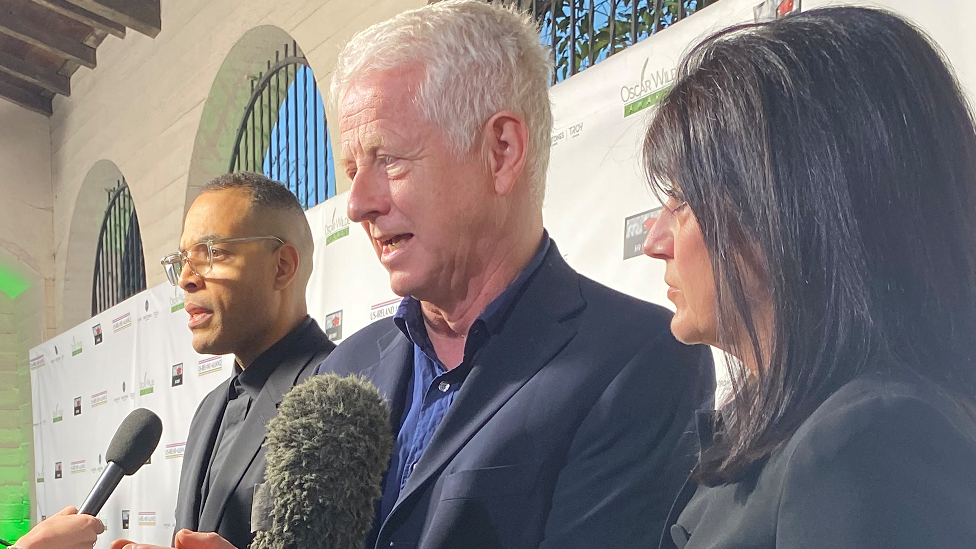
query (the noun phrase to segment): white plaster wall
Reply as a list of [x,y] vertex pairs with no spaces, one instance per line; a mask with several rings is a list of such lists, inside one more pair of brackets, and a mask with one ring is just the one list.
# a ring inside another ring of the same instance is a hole
[[[129,184],[140,222],[147,266],[147,282],[150,287],[164,280],[157,259],[176,247],[181,228],[192,149],[206,99],[221,63],[240,37],[258,25],[276,25],[291,35],[308,59],[321,89],[325,90],[340,48],[355,32],[402,11],[427,4],[422,0],[162,0],[162,31],[154,40],[130,31],[124,40],[109,36],[98,49],[98,66],[95,70],[80,69],[72,79],[72,97],[56,99],[50,125],[53,192],[54,291],[58,331],[65,329],[65,307],[71,308],[67,317],[74,320],[84,313],[85,299],[65,294],[65,274],[82,268],[68,260],[68,236],[75,214],[88,218],[99,214],[82,199],[79,211],[75,208],[86,175],[96,162],[105,159],[117,165]],[[339,174],[338,188],[349,187]]]

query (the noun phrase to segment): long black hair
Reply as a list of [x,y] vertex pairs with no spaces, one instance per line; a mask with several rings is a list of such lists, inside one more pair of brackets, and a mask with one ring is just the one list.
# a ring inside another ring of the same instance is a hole
[[[715,275],[719,339],[734,356],[755,358],[759,376],[751,380],[741,361],[730,359],[728,366],[735,396],[731,423],[715,449],[704,453],[695,476],[709,486],[735,481],[781,446],[810,414],[840,387],[862,373],[905,367],[941,386],[972,414],[976,392],[976,128],[966,100],[937,46],[915,26],[896,15],[876,9],[843,7],[812,10],[769,23],[734,27],[705,39],[682,60],[673,89],[660,105],[644,139],[644,162],[654,188],[687,202],[702,231]],[[773,319],[761,332],[745,288],[755,286],[756,276],[768,290]]]

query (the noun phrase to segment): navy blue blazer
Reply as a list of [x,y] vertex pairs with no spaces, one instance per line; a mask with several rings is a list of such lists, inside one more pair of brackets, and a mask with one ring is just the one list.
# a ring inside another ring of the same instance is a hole
[[[655,545],[673,500],[693,464],[696,445],[688,428],[695,410],[714,391],[714,374],[710,351],[704,346],[686,346],[674,340],[669,328],[672,313],[589,280],[569,268],[553,243],[540,268],[533,274],[500,330],[474,355],[471,372],[400,495],[389,517],[373,529],[367,547],[468,549],[485,548],[614,548],[647,547]],[[389,318],[377,321],[346,339],[315,371],[366,375],[389,401],[394,436],[399,430],[412,380],[413,346]]]

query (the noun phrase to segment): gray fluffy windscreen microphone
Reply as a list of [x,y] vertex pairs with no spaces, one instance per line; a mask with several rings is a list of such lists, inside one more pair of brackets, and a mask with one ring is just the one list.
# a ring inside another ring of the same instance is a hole
[[380,496],[381,479],[388,466],[393,444],[389,411],[378,391],[370,382],[357,377],[340,377],[333,373],[312,377],[292,389],[284,398],[275,417],[268,423],[266,483],[270,500],[268,527],[256,534],[250,549],[361,549],[374,519],[374,503]]

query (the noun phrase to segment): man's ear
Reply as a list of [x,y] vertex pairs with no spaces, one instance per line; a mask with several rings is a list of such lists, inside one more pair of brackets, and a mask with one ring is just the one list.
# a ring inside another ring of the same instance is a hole
[[296,247],[288,242],[279,247],[277,251],[278,258],[276,268],[274,287],[277,290],[285,288],[296,278],[301,261],[300,256]]
[[494,182],[494,189],[497,195],[506,196],[513,190],[525,167],[529,135],[527,124],[521,116],[511,111],[501,111],[492,116],[486,123],[484,127],[484,145],[487,156],[487,165],[491,176]]

